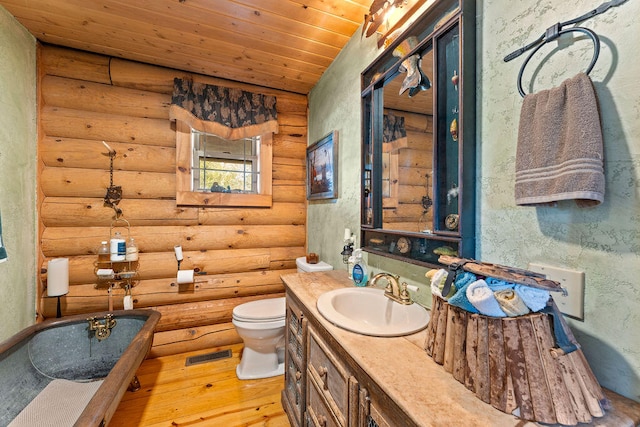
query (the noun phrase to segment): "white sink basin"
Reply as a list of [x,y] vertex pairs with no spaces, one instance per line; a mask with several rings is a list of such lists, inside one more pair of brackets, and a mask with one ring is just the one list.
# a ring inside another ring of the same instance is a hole
[[384,296],[384,290],[377,288],[365,288],[351,287],[338,289],[324,293],[318,298],[317,307],[322,316],[335,325],[350,331],[365,335],[383,337],[408,335],[424,329],[428,323],[430,316],[428,311],[418,304],[404,305],[395,302]]

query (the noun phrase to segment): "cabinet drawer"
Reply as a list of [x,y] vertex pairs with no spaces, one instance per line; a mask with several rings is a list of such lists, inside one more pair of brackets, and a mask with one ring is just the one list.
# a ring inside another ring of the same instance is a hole
[[342,427],[338,420],[336,420],[334,415],[323,397],[323,393],[318,388],[314,380],[310,380],[308,383],[308,390],[307,421],[307,425],[310,427]]
[[312,329],[309,332],[309,364],[308,362],[309,374],[317,383],[319,388],[319,392],[324,396],[330,406],[334,411],[339,420],[344,424],[348,413],[349,397],[349,381],[350,373],[346,370],[344,366],[328,348],[319,336]]

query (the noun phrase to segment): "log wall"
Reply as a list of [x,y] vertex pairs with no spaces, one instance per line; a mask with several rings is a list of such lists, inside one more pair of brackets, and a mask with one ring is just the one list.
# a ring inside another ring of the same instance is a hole
[[[56,316],[56,299],[46,297],[46,264],[50,258],[65,257],[70,259],[70,292],[61,299],[62,315],[102,311],[109,307],[109,296],[104,287],[97,289],[94,270],[98,245],[110,237],[113,209],[103,206],[103,198],[110,183],[109,160],[103,139],[115,150],[113,182],[123,188],[123,200],[118,205],[131,225],[130,233],[139,245],[139,281],[132,291],[135,308],[154,308],[162,313],[151,353],[152,357],[241,342],[231,322],[231,311],[237,305],[251,300],[284,295],[280,275],[295,270],[295,258],[305,254],[306,236],[305,161],[307,128],[307,98],[301,95],[202,76],[197,80],[276,96],[280,131],[273,137],[273,204],[271,208],[241,208],[185,207],[176,205],[176,132],[168,114],[174,77],[190,77],[190,73],[43,44],[39,49],[39,210],[42,281],[38,289],[39,319]],[[173,249],[176,244],[183,247],[184,259],[180,268],[200,271],[193,285],[176,285],[177,266]],[[122,308],[124,291],[117,287],[111,294],[113,308]]]

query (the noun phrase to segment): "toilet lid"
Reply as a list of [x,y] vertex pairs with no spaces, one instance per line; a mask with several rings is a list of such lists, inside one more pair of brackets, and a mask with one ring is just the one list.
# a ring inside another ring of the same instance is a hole
[[270,321],[284,319],[286,310],[285,297],[280,297],[254,301],[238,305],[233,310],[233,318],[246,321]]

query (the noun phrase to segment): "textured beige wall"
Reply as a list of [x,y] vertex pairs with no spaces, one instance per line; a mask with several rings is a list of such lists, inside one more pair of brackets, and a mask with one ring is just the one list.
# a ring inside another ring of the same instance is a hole
[[[564,2],[557,0],[530,1],[495,0],[478,2],[477,110],[478,148],[478,200],[477,259],[524,268],[530,261],[583,270],[586,274],[585,320],[569,322],[602,385],[640,402],[640,229],[640,187],[637,182],[640,171],[640,93],[638,82],[640,67],[637,42],[640,38],[640,2],[628,2],[582,24],[601,35],[601,55],[591,75],[595,83],[601,106],[605,147],[606,196],[603,205],[589,209],[579,209],[569,202],[554,208],[515,207],[513,196],[515,152],[521,100],[516,88],[517,74],[524,57],[505,64],[502,57],[538,37],[549,25],[576,17],[599,6],[603,1]],[[355,228],[359,222],[360,163],[360,117],[359,74],[376,55],[375,46],[361,40],[359,31],[310,94],[310,142],[332,129],[341,130],[340,173],[340,197],[337,201],[311,204],[309,208],[308,235],[309,247],[335,266],[340,266],[339,253],[344,226]],[[555,86],[585,68],[593,55],[589,42],[577,40],[573,45],[562,41],[557,52],[550,54],[558,44],[549,45],[527,68],[525,76],[536,73],[533,91]],[[403,263],[369,255],[368,262],[373,269],[395,272],[406,279],[420,283],[425,270]],[[428,302],[428,295],[421,291],[421,302]],[[537,69],[543,59],[546,65]]]
[[0,6],[0,209],[2,216],[3,241],[8,253],[8,260],[0,265],[0,341],[4,340],[25,327],[35,323],[36,240],[36,41],[5,9]]
[[[564,2],[555,0],[529,1],[497,0],[483,3],[479,8],[478,37],[478,77],[479,211],[478,254],[483,260],[523,267],[529,262],[539,262],[585,271],[586,280],[584,321],[570,321],[571,326],[598,378],[603,385],[636,400],[640,400],[640,237],[640,188],[638,184],[640,169],[640,93],[638,79],[640,68],[637,42],[640,38],[640,3],[631,1],[581,24],[597,32],[601,40],[600,57],[590,75],[595,84],[601,107],[605,150],[606,195],[603,205],[589,209],[580,209],[568,201],[554,208],[515,207],[513,199],[514,165],[521,98],[516,89],[516,79],[523,57],[504,64],[502,59],[506,54],[537,38],[550,24],[574,18],[600,5],[601,1]],[[536,72],[533,91],[555,86],[584,69],[592,57],[592,42],[576,40],[575,45],[553,42],[525,68],[525,75]],[[524,78],[525,89],[530,79]]]
[[[361,85],[360,75],[379,53],[375,37],[361,38],[358,30],[309,95],[309,145],[333,130],[339,130],[339,196],[336,200],[318,201],[311,201],[308,206],[307,237],[309,251],[318,253],[323,260],[333,265],[335,269],[347,269],[340,254],[343,244],[344,228],[350,228],[357,237],[356,247],[360,247],[360,202],[361,186],[360,181],[361,159]],[[405,282],[422,287],[422,291],[414,295],[415,299],[424,305],[430,305],[431,297],[424,283],[424,274],[428,269],[365,253],[364,258],[369,268],[369,275],[382,271],[392,271],[400,274]]]
[[309,121],[308,144],[315,142],[333,130],[337,130],[339,139],[338,186],[339,197],[335,200],[309,201],[307,226],[308,230],[308,251],[318,253],[321,259],[331,264],[337,269],[346,269],[341,256],[345,228],[349,228],[357,235],[359,244],[360,210],[361,125],[360,108],[360,73],[375,57],[377,53],[376,40],[361,38],[359,30],[324,74],[321,80],[309,94]]

